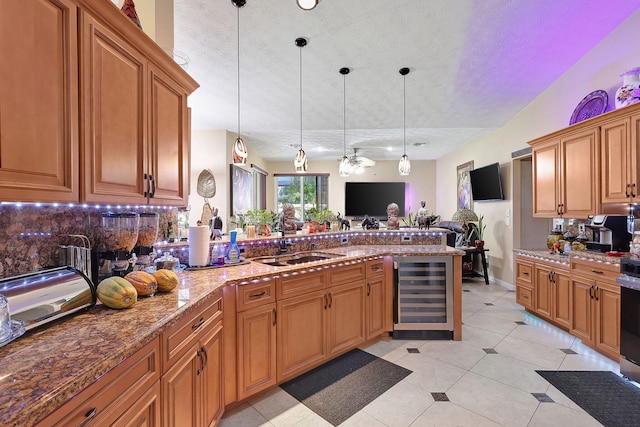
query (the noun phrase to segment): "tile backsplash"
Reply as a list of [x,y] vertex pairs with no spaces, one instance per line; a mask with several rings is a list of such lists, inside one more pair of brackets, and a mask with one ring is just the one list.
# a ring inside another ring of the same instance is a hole
[[117,212],[156,212],[160,214],[158,240],[162,240],[169,221],[177,225],[177,208],[164,208],[145,206],[115,209],[75,206],[58,206],[14,205],[0,205],[0,277],[9,277],[52,266],[58,266],[58,250],[60,245],[81,245],[81,241],[68,235],[77,234],[88,236],[92,249],[101,249],[103,244],[102,231],[102,213],[110,211]]

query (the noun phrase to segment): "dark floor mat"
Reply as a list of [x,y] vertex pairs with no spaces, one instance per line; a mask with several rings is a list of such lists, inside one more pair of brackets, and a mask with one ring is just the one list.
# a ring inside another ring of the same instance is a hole
[[323,418],[335,426],[339,425],[405,377],[409,375],[412,371],[399,366],[361,350],[355,349],[311,371],[281,385],[283,389]]
[[629,381],[609,371],[535,371],[594,418],[607,427],[628,426],[640,426],[640,389]]

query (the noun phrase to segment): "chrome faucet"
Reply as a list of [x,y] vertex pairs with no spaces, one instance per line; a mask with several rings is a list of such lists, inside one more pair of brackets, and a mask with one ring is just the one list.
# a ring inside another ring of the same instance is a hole
[[284,231],[282,231],[282,236],[280,240],[279,247],[280,245],[280,254],[284,254],[288,253],[288,249],[292,244],[291,239],[286,239],[284,233]]

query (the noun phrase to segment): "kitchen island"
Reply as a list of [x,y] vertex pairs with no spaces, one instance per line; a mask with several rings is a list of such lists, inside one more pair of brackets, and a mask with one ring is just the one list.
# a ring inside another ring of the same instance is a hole
[[[185,318],[210,304],[227,289],[268,280],[284,275],[298,275],[331,267],[400,255],[423,256],[452,256],[459,266],[463,251],[441,245],[360,245],[329,248],[322,250],[342,255],[338,258],[283,267],[276,267],[255,262],[237,266],[179,273],[179,286],[170,293],[141,298],[132,308],[124,310],[111,310],[99,304],[74,316],[33,331],[0,349],[0,393],[3,397],[0,403],[0,425],[13,426],[34,425],[143,348],[156,341],[169,329]],[[454,276],[454,339],[461,339],[461,273]],[[228,319],[236,316],[235,307],[224,306],[225,315]],[[165,359],[166,348],[161,348],[161,366]],[[234,349],[225,348],[225,355],[234,354]],[[164,367],[160,366],[156,369],[162,372]]]

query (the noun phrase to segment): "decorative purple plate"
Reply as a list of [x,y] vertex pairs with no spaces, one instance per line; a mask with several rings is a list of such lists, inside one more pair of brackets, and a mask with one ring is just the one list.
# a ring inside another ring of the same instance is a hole
[[571,125],[599,115],[605,112],[608,104],[608,97],[607,92],[600,90],[596,90],[587,95],[576,107],[571,117],[569,125]]

